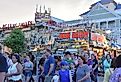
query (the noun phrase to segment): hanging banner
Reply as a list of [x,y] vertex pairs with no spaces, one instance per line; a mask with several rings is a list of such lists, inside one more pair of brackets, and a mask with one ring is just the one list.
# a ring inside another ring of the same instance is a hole
[[60,33],[59,38],[62,39],[69,39],[70,37],[70,32],[68,33]]
[[106,40],[104,35],[101,35],[97,33],[91,33],[91,40],[94,41],[98,42],[99,43],[104,43],[105,41]]
[[[68,39],[72,37],[73,38],[78,38],[83,39],[84,38],[88,38],[88,32],[84,32],[86,31],[82,32],[74,32],[64,33],[60,33],[59,38],[62,39]],[[71,35],[71,33],[72,33],[72,34]]]
[[82,32],[84,31],[80,32],[72,32],[72,38],[83,38],[81,39],[85,38],[88,38],[88,32]]

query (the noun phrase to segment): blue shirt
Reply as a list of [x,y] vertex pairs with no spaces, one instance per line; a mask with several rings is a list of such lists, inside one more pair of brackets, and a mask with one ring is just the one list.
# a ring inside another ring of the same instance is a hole
[[[79,66],[77,67],[76,76],[76,82],[78,82],[78,80],[83,79],[81,78],[86,77],[84,76],[88,73],[90,73],[90,71],[89,66],[85,64],[85,65],[81,67]],[[82,82],[91,82],[91,78],[90,77],[86,79]]]
[[60,82],[70,82],[70,79],[69,70],[60,70],[59,72]]
[[50,56],[49,56],[47,60],[45,60],[44,67],[44,74],[47,75],[49,71],[50,67],[50,64],[54,64],[54,67],[52,73],[49,75],[54,75],[55,67],[55,61],[54,57]]
[[7,72],[8,68],[7,60],[6,59],[3,55],[4,54],[0,53],[0,72]]

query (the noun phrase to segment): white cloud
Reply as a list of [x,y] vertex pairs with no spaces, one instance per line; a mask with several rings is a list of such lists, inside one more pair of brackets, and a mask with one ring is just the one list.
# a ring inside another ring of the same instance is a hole
[[[34,22],[34,18],[35,8],[36,4],[42,5],[42,6],[46,5],[46,7],[48,7],[52,9],[52,15],[54,16],[65,20],[78,19],[80,18],[79,15],[85,12],[89,9],[90,5],[100,0],[0,0],[0,27],[3,24],[8,23],[23,22],[29,20],[33,20]],[[120,0],[114,0],[117,2],[121,2]]]

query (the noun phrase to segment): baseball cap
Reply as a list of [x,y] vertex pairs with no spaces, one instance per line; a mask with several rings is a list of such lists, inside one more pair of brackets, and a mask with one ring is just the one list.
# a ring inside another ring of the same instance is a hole
[[63,61],[59,64],[62,66],[68,65],[69,64],[65,61]]

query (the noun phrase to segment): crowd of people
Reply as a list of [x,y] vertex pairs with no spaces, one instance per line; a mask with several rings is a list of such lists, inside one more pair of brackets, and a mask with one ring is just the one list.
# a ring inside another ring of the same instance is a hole
[[[58,56],[54,56],[51,51],[50,49],[45,49],[43,54],[39,61],[38,67],[40,72],[39,75],[38,82],[98,82],[98,70],[99,64],[98,59],[95,53],[91,53],[91,55],[88,53],[82,54],[78,54],[67,52],[64,53],[64,57]],[[0,47],[1,52],[0,55],[0,82],[35,82],[37,81],[33,79],[33,75],[35,64],[34,59],[35,61],[35,59],[31,53],[27,53],[25,56],[21,57],[20,56],[19,54],[15,53],[10,54],[10,53],[3,51],[2,52],[2,47]],[[102,63],[104,71],[104,81],[102,82],[121,82],[121,55],[111,58],[113,57],[109,54],[103,56]],[[37,71],[36,69],[35,71]]]

